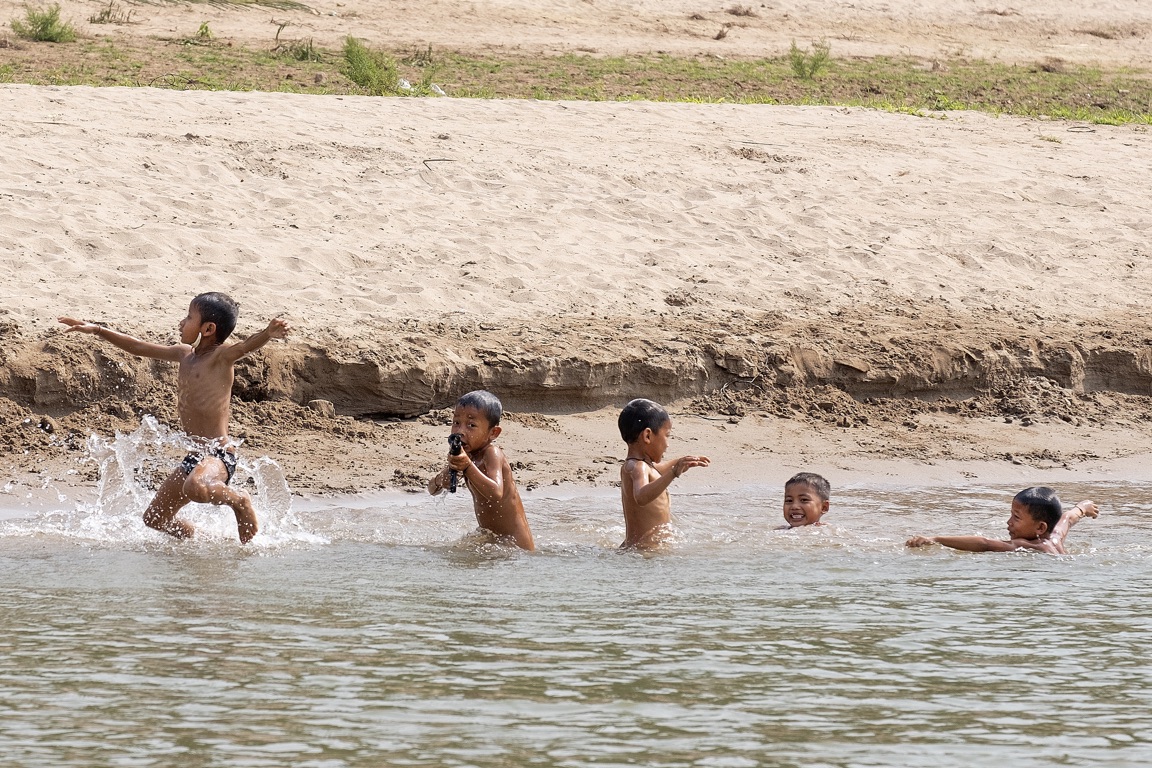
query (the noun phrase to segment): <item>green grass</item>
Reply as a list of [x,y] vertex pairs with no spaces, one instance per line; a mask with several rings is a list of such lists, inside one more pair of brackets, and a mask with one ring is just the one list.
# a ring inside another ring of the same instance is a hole
[[[0,66],[10,82],[104,85],[162,85],[166,87],[390,95],[428,95],[437,83],[451,96],[477,98],[577,99],[599,101],[654,100],[675,102],[860,106],[911,114],[941,116],[958,109],[1112,124],[1152,123],[1152,77],[1148,72],[1119,68],[1108,70],[1049,62],[1015,66],[980,60],[954,59],[930,62],[909,58],[856,59],[829,57],[810,79],[797,76],[789,56],[759,59],[680,58],[666,55],[584,56],[469,55],[426,48],[384,51],[350,39],[341,50],[324,49],[306,41],[288,41],[270,36],[266,47],[230,46],[227,41],[194,39],[117,41],[116,45],[84,41],[55,55],[52,48],[0,49]],[[411,82],[411,89],[400,88],[401,78]]]
[[35,42],[47,42],[60,43],[71,42],[76,39],[76,31],[70,23],[61,21],[59,4],[44,9],[26,8],[24,20],[14,19],[10,22],[12,30],[19,38]]
[[343,48],[344,66],[342,71],[345,76],[369,95],[396,95],[399,91],[399,83],[400,77],[395,60],[383,53],[370,49],[355,38],[347,37]]

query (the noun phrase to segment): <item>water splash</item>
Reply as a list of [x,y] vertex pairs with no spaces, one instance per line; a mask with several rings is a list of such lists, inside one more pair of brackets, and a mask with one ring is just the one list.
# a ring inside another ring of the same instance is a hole
[[[192,503],[183,508],[178,516],[194,525],[198,531],[192,542],[178,542],[145,526],[142,519],[160,481],[173,471],[186,453],[203,450],[182,433],[160,424],[153,416],[145,416],[136,430],[130,433],[116,432],[112,438],[92,434],[87,441],[87,456],[80,461],[96,462],[100,470],[94,501],[75,500],[72,507],[52,510],[28,519],[10,521],[0,527],[0,537],[56,536],[91,544],[126,544],[152,547],[158,542],[180,546],[218,546],[223,543],[237,544],[236,522],[229,507]],[[280,465],[268,457],[248,458],[240,454],[232,486],[249,492],[257,513],[260,532],[247,548],[262,551],[287,546],[325,544],[327,540],[306,530],[293,509],[291,492]],[[58,492],[58,500],[65,504],[69,497]]]

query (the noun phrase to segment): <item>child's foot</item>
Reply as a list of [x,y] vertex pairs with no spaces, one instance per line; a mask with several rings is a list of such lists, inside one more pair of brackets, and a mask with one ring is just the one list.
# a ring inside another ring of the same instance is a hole
[[239,538],[242,544],[248,544],[258,531],[258,523],[254,507],[247,493],[241,492],[240,498],[233,507],[237,522]]

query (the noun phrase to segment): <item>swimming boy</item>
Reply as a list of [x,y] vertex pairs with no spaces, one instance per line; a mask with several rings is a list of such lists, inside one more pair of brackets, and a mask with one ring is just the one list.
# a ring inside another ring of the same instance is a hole
[[667,448],[672,426],[668,412],[655,402],[645,399],[634,399],[625,406],[618,417],[618,425],[622,438],[628,445],[627,457],[620,471],[622,502],[626,528],[625,539],[621,548],[652,549],[667,540],[670,517],[670,502],[668,488],[672,482],[690,468],[708,466],[711,460],[704,456],[684,456],[672,461],[661,461]]
[[503,412],[500,400],[490,392],[478,390],[466,394],[459,399],[453,412],[452,435],[458,436],[462,449],[458,454],[449,453],[447,466],[429,481],[428,492],[437,495],[450,487],[452,471],[466,484],[473,498],[475,514],[479,527],[500,539],[507,540],[528,551],[534,550],[534,542],[508,460],[501,448],[493,443],[502,431],[499,425]]
[[186,317],[179,324],[179,344],[163,345],[141,340],[99,325],[61,316],[58,321],[70,327],[65,330],[94,335],[134,355],[178,363],[177,408],[181,427],[197,447],[163,482],[144,514],[146,525],[180,539],[192,537],[196,529],[189,523],[175,518],[178,511],[190,502],[230,506],[236,517],[240,542],[248,543],[258,531],[256,514],[248,493],[228,487],[236,466],[235,447],[228,437],[231,392],[234,376],[234,364],[242,357],[262,347],[271,339],[285,337],[290,329],[283,319],[273,319],[264,330],[239,343],[223,345],[236,326],[239,305],[222,292],[202,293],[191,300]]
[[1012,502],[1010,518],[1007,523],[1009,540],[998,540],[975,536],[959,536],[913,537],[906,542],[906,547],[921,547],[935,543],[955,549],[973,552],[1032,550],[1053,554],[1066,554],[1063,541],[1073,525],[1085,517],[1096,518],[1099,513],[1095,503],[1086,499],[1065,512],[1055,491],[1047,487],[1039,486],[1024,489],[1015,496]]
[[783,513],[788,528],[812,525],[824,525],[820,519],[829,510],[830,484],[822,475],[806,472],[802,472],[795,475],[785,483]]

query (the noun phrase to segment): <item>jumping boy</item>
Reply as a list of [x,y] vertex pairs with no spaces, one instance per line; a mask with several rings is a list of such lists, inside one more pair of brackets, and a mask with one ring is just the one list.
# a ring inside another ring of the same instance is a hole
[[273,338],[285,338],[290,328],[283,319],[273,319],[264,330],[239,343],[223,345],[236,326],[239,305],[222,292],[202,293],[191,300],[186,317],[179,324],[179,344],[163,345],[147,342],[102,326],[62,316],[58,321],[70,327],[65,330],[94,335],[134,355],[178,363],[177,408],[181,427],[197,448],[164,480],[144,514],[146,525],[180,539],[190,538],[196,530],[189,522],[175,519],[178,511],[190,502],[230,506],[235,514],[240,542],[248,543],[258,531],[256,514],[248,493],[228,487],[236,466],[235,446],[228,437],[231,390],[234,378],[234,364],[242,357],[260,348]]
[[960,550],[974,552],[1033,550],[1051,554],[1065,554],[1064,541],[1072,526],[1085,517],[1096,518],[1099,513],[1095,503],[1086,499],[1064,513],[1056,492],[1051,488],[1040,486],[1025,488],[1015,496],[1012,502],[1010,517],[1007,522],[1009,541],[973,536],[959,536],[913,537],[906,542],[906,547],[923,547],[934,543]]
[[792,528],[811,525],[825,525],[821,521],[822,516],[829,511],[830,482],[817,473],[802,472],[795,475],[785,483],[783,513],[788,528]]
[[627,456],[620,471],[622,503],[627,534],[621,548],[650,549],[657,547],[667,539],[670,510],[668,488],[672,482],[690,468],[708,466],[711,460],[704,456],[683,456],[673,461],[661,462],[667,448],[672,426],[668,412],[655,402],[645,399],[634,399],[625,406],[618,417],[618,425],[622,438],[628,445]]
[[466,484],[473,498],[475,515],[480,528],[500,539],[510,541],[525,550],[534,551],[534,542],[508,460],[501,448],[493,443],[502,431],[499,425],[503,412],[500,400],[490,392],[477,390],[460,397],[453,412],[452,436],[457,437],[462,448],[458,454],[449,453],[447,466],[429,481],[428,492],[434,496],[450,488],[452,471],[456,471],[458,479]]

